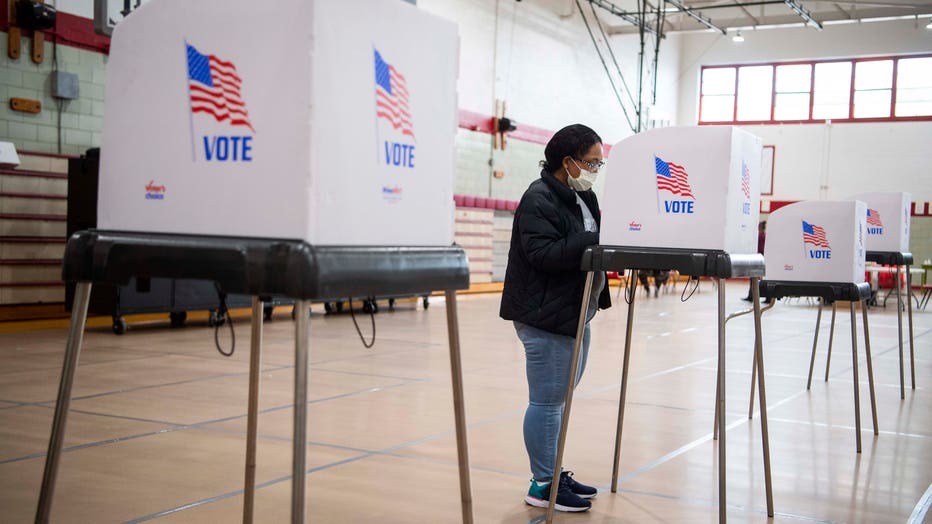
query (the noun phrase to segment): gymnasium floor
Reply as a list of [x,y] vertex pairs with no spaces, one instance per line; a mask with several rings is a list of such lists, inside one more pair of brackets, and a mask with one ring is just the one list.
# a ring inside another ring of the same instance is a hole
[[[123,336],[112,335],[108,326],[89,330],[77,375],[52,517],[54,523],[166,522],[227,523],[241,520],[249,330],[248,319],[238,319],[236,355],[225,359],[214,350],[213,331],[197,321],[183,329],[169,329],[167,323],[135,325]],[[312,318],[307,491],[309,522],[458,523],[460,507],[443,298],[434,297],[428,310],[410,301],[376,315],[377,341],[373,349],[362,347],[349,315],[326,315],[315,303]],[[932,478],[932,310],[915,313],[916,390],[909,389],[908,360],[906,400],[899,400],[895,305],[869,310],[880,436],[872,435],[863,341],[859,341],[863,453],[856,454],[848,312],[839,315],[829,382],[822,381],[828,332],[825,315],[812,391],[805,389],[816,307],[805,301],[779,304],[763,318],[776,522],[902,523],[923,516]],[[715,293],[706,280],[698,293],[682,305],[679,292],[638,300],[618,494],[608,492],[627,306],[622,302],[595,317],[589,365],[573,404],[565,463],[578,479],[603,488],[588,514],[558,514],[558,522],[601,523],[717,523],[717,468],[712,430],[716,356]],[[497,318],[499,294],[460,296],[459,304],[474,512],[476,523],[530,523],[544,513],[522,503],[530,478],[520,430],[527,396],[523,352],[510,324]],[[64,329],[0,334],[0,523],[31,523],[37,500],[66,334]],[[292,415],[293,325],[286,310],[265,326],[260,408],[256,522],[284,523],[289,519]],[[727,375],[728,515],[730,522],[767,522],[758,417],[747,420],[753,324],[747,316],[729,323]],[[728,284],[728,311],[745,308],[746,282]],[[359,326],[368,334],[368,318]]]

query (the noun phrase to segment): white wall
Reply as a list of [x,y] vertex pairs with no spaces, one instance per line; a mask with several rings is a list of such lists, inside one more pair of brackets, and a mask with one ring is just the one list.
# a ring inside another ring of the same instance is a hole
[[[461,37],[459,95],[459,108],[490,115],[495,112],[495,98],[507,101],[507,115],[517,122],[554,131],[566,125],[579,122],[590,126],[610,145],[632,134],[573,0],[540,0],[521,2],[510,0],[418,0],[418,7],[458,23]],[[492,152],[490,139],[485,143],[481,137],[465,138],[462,132],[457,146],[468,151],[469,164],[459,164],[457,190],[462,192],[508,199],[518,199],[531,181],[539,176],[537,161],[543,158],[543,146],[512,141],[506,152]],[[675,79],[678,69],[680,48],[674,37],[662,42],[659,69],[657,113],[666,114],[672,120],[676,117],[678,95]],[[639,40],[635,35],[610,37],[615,55],[628,85],[636,90]],[[505,170],[506,178],[490,180],[490,156],[496,169]],[[652,68],[653,47],[649,40],[645,50],[645,70]],[[650,105],[650,85],[644,84],[644,108]],[[613,72],[615,67],[606,53],[605,59]],[[592,24],[591,12],[585,4],[584,9]],[[600,41],[598,27],[591,26]],[[616,85],[621,80],[614,74]]]
[[[825,199],[842,198],[856,192],[883,190],[910,191],[916,201],[932,201],[932,178],[929,167],[932,163],[932,122],[892,122],[888,123],[850,123],[741,126],[763,138],[764,143],[776,145],[773,200]],[[893,55],[932,51],[932,32],[912,20],[826,26],[822,32],[809,28],[796,28],[748,31],[742,44],[733,43],[729,37],[705,33],[688,34],[681,37],[681,57],[678,123],[684,125],[696,124],[697,118],[700,67],[706,65],[809,59]]]

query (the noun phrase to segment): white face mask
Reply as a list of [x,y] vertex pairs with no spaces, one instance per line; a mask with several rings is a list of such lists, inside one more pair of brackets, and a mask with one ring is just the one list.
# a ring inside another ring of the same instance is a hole
[[[578,192],[582,192],[591,189],[598,176],[598,172],[594,173],[581,168],[579,177],[575,178],[567,171],[567,184],[573,189]],[[575,160],[572,162],[579,167]]]

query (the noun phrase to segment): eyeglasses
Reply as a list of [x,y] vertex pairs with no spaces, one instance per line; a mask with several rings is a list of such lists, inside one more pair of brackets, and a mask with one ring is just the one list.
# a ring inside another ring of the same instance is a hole
[[605,165],[605,161],[592,161],[580,160],[588,169],[591,172],[597,172]]

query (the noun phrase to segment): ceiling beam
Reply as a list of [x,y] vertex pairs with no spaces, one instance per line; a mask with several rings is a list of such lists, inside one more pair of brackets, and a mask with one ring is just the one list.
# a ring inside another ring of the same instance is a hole
[[726,30],[714,25],[708,18],[704,17],[700,14],[695,12],[686,6],[682,4],[677,0],[667,0],[667,2],[697,21],[707,27],[723,34],[724,35],[726,34]]
[[785,0],[786,5],[788,6],[802,18],[805,20],[808,25],[812,25],[819,30],[823,30],[823,25],[814,19],[813,19],[809,12],[801,6],[797,0]]

